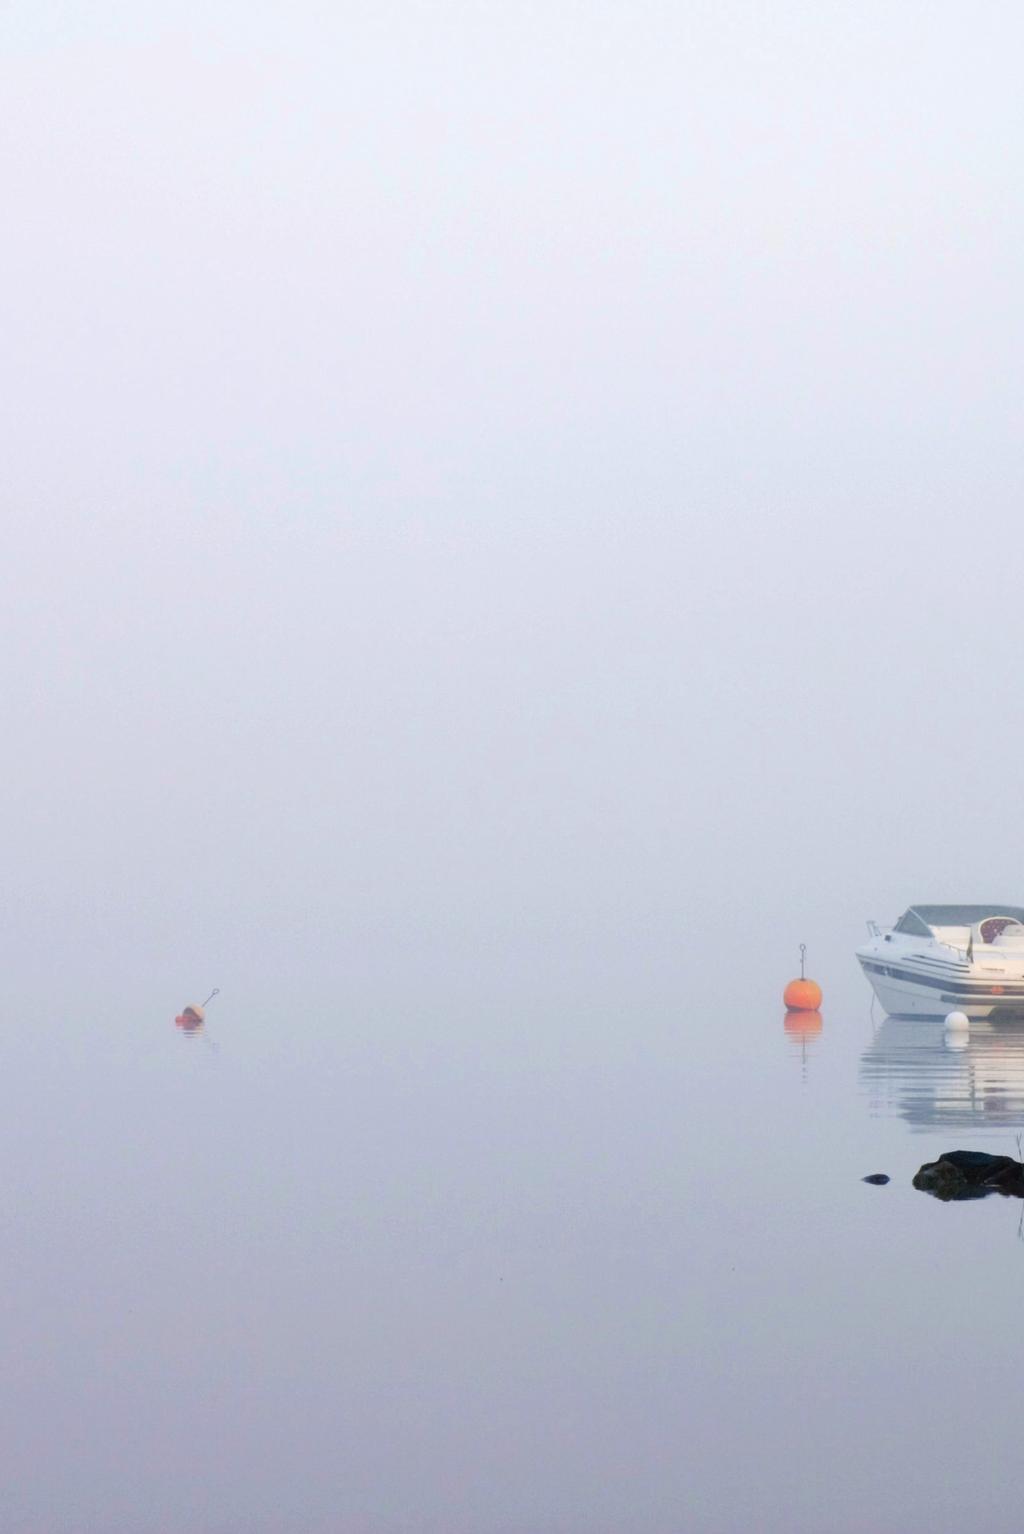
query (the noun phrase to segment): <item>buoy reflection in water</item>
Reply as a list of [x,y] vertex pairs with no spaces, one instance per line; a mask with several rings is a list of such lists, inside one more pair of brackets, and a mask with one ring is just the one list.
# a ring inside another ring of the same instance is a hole
[[808,1049],[823,1031],[823,1016],[818,1010],[806,1010],[800,1011],[788,1010],[783,1016],[783,1026],[786,1034],[794,1043],[799,1045],[801,1054],[801,1067],[802,1079],[807,1080],[807,1057]]
[[785,1012],[783,1023],[786,1033],[794,1037],[805,1038],[815,1036],[821,1033],[823,1028],[823,1020],[821,1012],[816,1010],[792,1011]]

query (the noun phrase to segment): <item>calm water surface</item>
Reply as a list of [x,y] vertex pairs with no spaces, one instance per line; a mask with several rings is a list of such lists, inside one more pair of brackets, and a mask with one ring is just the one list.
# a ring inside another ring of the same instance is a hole
[[[910,1187],[918,1164],[955,1145],[1015,1152],[1024,1117],[1024,1030],[975,1028],[966,1052],[947,1051],[937,1027],[880,1020],[852,958],[827,976],[821,1031],[786,1029],[779,997],[788,963],[736,964],[724,947],[698,967],[684,954],[674,972],[638,969],[627,981],[597,953],[492,964],[404,962],[354,985],[335,975],[222,986],[203,1033],[185,1038],[172,1019],[189,995],[140,982],[76,995],[73,977],[48,983],[14,1007],[2,1037],[2,1443],[0,1526],[7,1534],[329,1534],[598,1534],[750,1531],[1015,1531],[1019,1526],[1021,1205],[1001,1198],[947,1207]],[[875,1170],[892,1174],[885,1189],[859,1181]]]

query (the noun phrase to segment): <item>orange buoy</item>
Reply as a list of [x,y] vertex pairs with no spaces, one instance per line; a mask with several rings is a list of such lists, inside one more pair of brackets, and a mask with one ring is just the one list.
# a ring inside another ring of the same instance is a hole
[[784,993],[784,1002],[789,1011],[816,1011],[820,1006],[822,999],[822,992],[816,982],[803,978],[792,980],[786,987]]
[[784,990],[784,1003],[789,1011],[816,1011],[820,1006],[822,999],[821,989],[815,981],[805,978],[804,972],[806,945],[800,943],[801,963],[801,974],[799,979],[791,980]]

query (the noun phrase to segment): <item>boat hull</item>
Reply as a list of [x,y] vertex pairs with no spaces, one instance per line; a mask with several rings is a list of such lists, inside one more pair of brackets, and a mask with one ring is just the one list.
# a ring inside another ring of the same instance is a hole
[[881,1005],[891,1017],[943,1018],[954,1010],[963,1012],[972,1020],[1024,1016],[1024,988],[1017,994],[1006,994],[1011,988],[1005,985],[995,989],[981,977],[972,977],[969,972],[957,974],[918,976],[901,972],[896,966],[881,963],[875,957],[858,954],[858,960]]

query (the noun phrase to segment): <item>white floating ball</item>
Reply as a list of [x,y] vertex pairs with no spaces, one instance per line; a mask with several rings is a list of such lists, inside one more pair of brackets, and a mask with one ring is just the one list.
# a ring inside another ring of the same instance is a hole
[[952,1011],[945,1017],[945,1029],[949,1032],[965,1032],[969,1030],[970,1024],[969,1019],[966,1014],[961,1011]]

